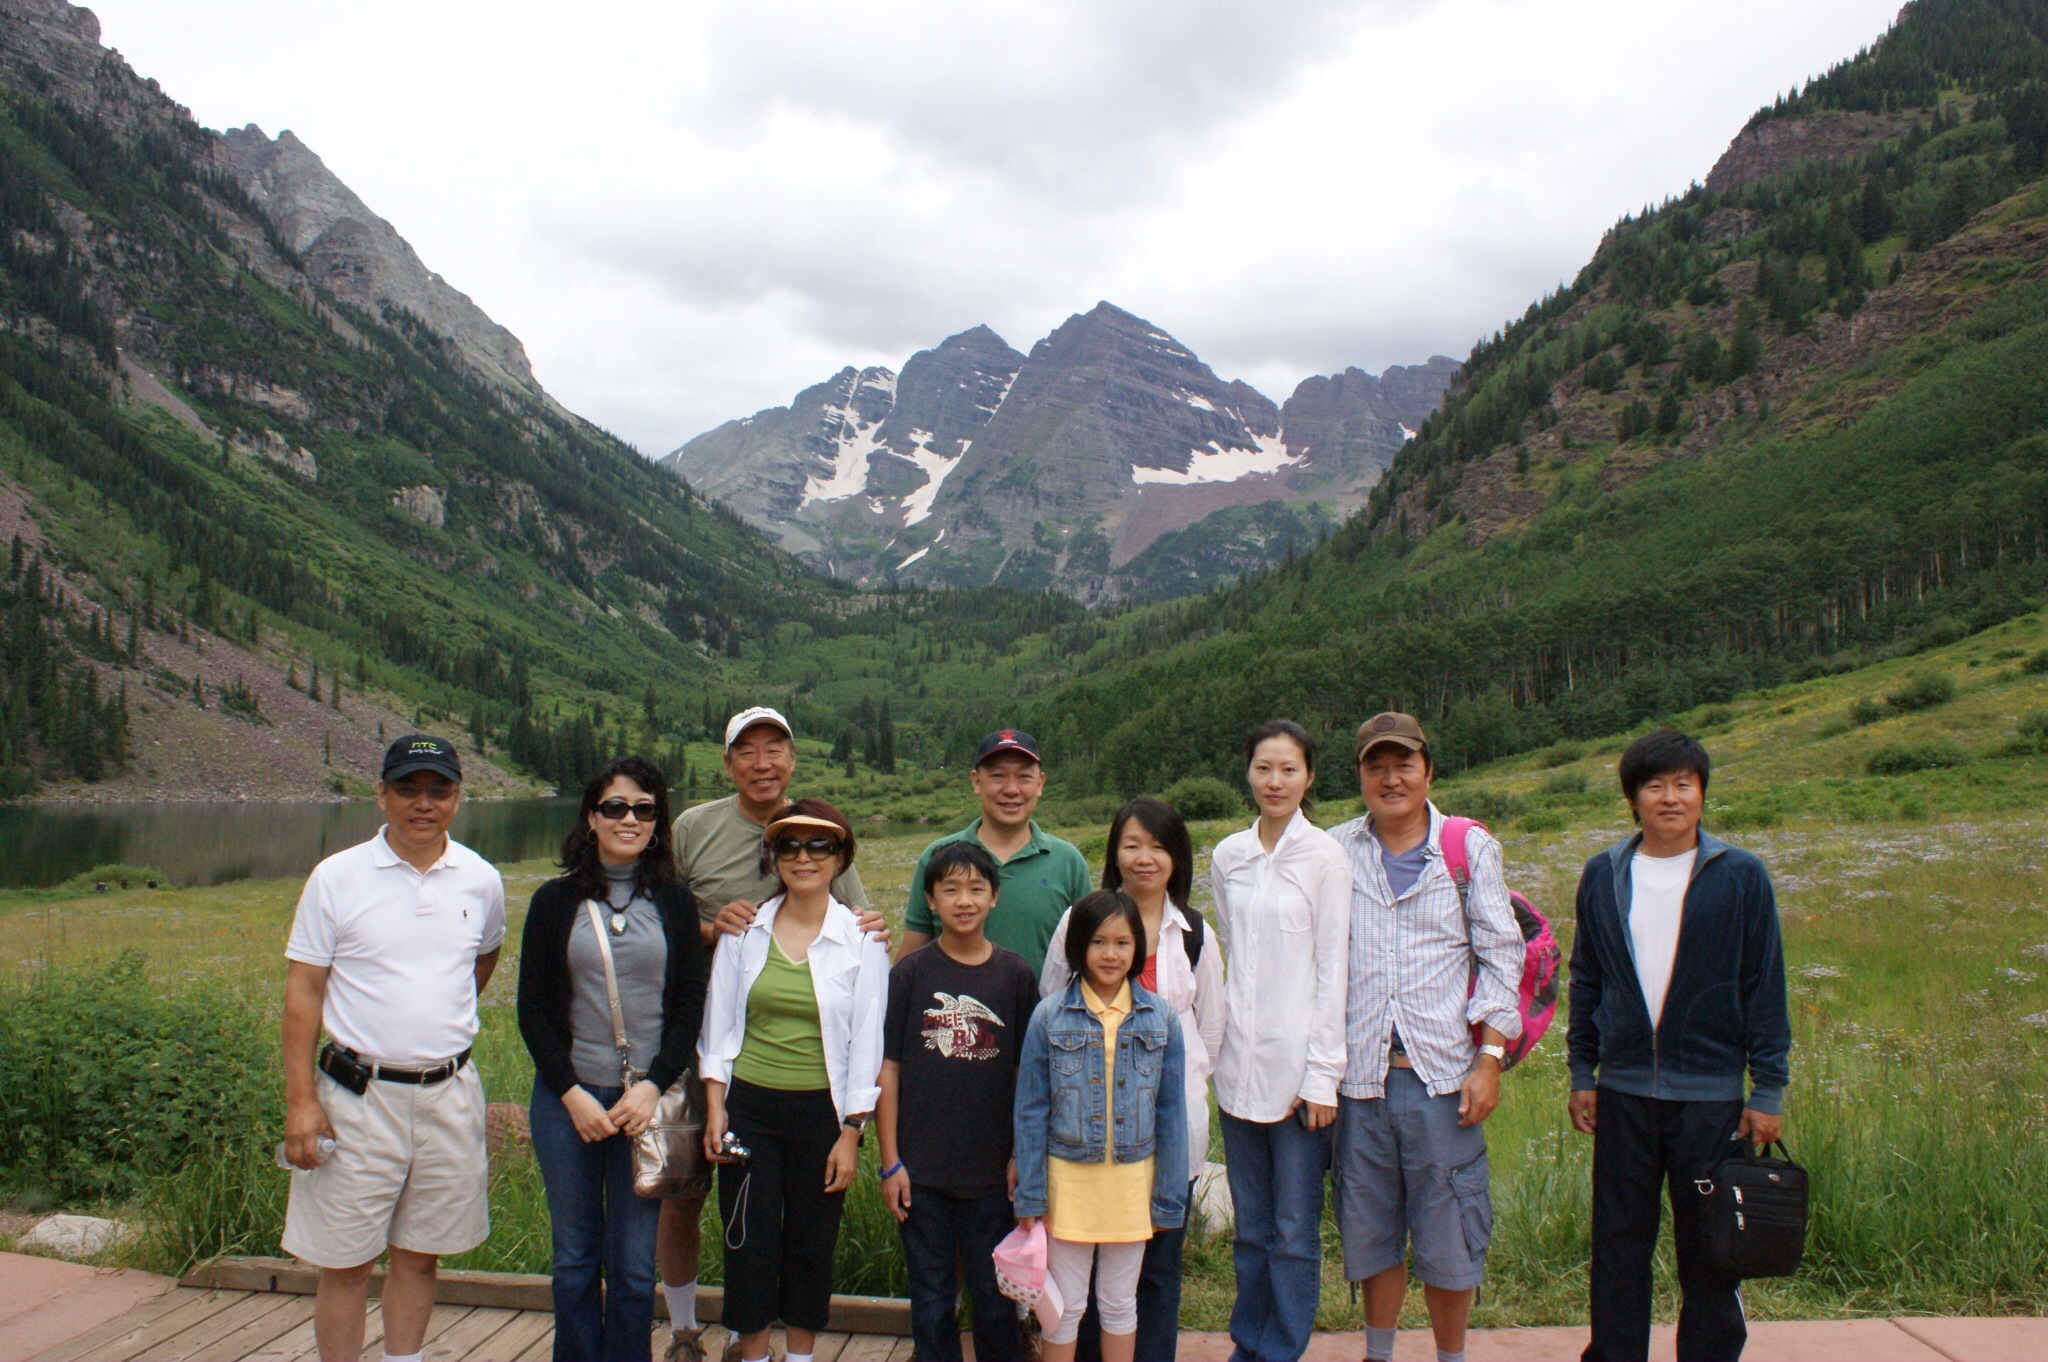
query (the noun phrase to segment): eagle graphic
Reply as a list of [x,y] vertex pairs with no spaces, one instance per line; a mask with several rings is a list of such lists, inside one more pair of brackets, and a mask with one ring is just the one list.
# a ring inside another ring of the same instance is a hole
[[939,1005],[924,1012],[926,1024],[923,1034],[926,1048],[938,1051],[943,1057],[965,1059],[988,1059],[998,1056],[999,1048],[992,1036],[983,1030],[984,1025],[1000,1028],[1004,1025],[996,1013],[969,995],[952,995],[935,991],[934,996]]

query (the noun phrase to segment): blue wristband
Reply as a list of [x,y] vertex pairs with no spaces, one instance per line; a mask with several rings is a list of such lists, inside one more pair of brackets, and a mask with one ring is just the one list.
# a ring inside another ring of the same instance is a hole
[[904,1169],[903,1163],[900,1158],[894,1164],[878,1173],[879,1180],[886,1180]]

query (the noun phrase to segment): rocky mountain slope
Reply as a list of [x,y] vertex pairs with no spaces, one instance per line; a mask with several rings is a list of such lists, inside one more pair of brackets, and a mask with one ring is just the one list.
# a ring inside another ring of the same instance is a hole
[[[1069,320],[1022,355],[983,325],[907,360],[901,372],[847,369],[782,406],[722,425],[677,449],[663,463],[817,566],[854,579],[1060,589],[1087,601],[1179,594],[1305,548],[1338,516],[1356,506],[1402,443],[1437,405],[1458,367],[1447,358],[1373,377],[1357,370],[1304,381],[1283,408],[1242,382],[1225,382],[1167,332],[1106,302]],[[1219,515],[1223,510],[1276,503],[1285,513]],[[1172,552],[1148,558],[1145,550],[1164,535],[1175,536]]]
[[[1068,673],[1029,698],[1025,720],[1081,778],[1112,790],[1158,789],[1189,773],[1232,774],[1228,755],[1247,726],[1282,712],[1337,738],[1362,714],[1395,707],[1420,714],[1447,770],[1554,743],[1590,740],[1797,679],[1918,652],[2036,608],[2048,587],[2048,3],[2001,0],[1913,0],[1881,42],[1755,117],[1705,184],[1617,224],[1576,279],[1472,350],[1458,384],[1370,491],[1367,505],[1317,550],[1219,591],[1123,614],[1078,642]],[[1343,766],[1333,763],[1323,793],[1343,794]]]
[[[0,602],[0,795],[35,786],[161,793],[184,783],[154,746],[247,772],[263,793],[308,795],[357,786],[380,726],[424,722],[545,779],[580,779],[598,751],[693,737],[748,639],[843,606],[847,593],[805,570],[731,515],[550,401],[535,381],[518,341],[427,267],[396,233],[291,136],[210,132],[103,45],[92,13],[57,0],[0,0],[0,497],[14,526]],[[201,778],[189,793],[213,798],[220,782]]]

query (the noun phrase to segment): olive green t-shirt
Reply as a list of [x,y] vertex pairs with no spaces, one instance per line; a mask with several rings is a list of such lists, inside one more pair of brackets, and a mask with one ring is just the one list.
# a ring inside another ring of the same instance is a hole
[[771,936],[769,952],[763,968],[748,993],[742,1046],[732,1065],[733,1078],[761,1087],[784,1091],[813,1091],[830,1088],[823,1050],[822,1029],[809,961],[793,963]]
[[[781,892],[781,884],[772,872],[763,875],[758,867],[763,827],[747,818],[738,808],[736,795],[688,808],[675,819],[672,830],[673,848],[678,871],[694,897],[702,920],[710,923],[723,906],[736,900],[760,904]],[[856,909],[867,909],[870,903],[855,869],[850,867],[832,883],[832,892],[843,904]]]
[[[997,902],[987,918],[985,933],[990,941],[1025,958],[1036,976],[1042,969],[1047,947],[1062,915],[1077,900],[1095,887],[1083,856],[1073,844],[1044,833],[1034,821],[1030,825],[1030,840],[1001,866]],[[964,830],[936,840],[922,851],[912,874],[904,930],[934,937],[940,934],[923,894],[926,864],[934,849],[946,843],[967,840],[980,844],[978,833],[983,821],[978,818]]]

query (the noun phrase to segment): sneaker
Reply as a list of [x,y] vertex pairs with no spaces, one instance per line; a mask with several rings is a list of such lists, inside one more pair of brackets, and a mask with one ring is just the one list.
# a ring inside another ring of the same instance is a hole
[[703,1326],[671,1330],[671,1336],[663,1356],[663,1362],[706,1362],[702,1344]]
[[[723,1362],[742,1362],[739,1340],[735,1337],[727,1345],[723,1354]],[[782,1358],[771,1349],[766,1362],[782,1362]]]

